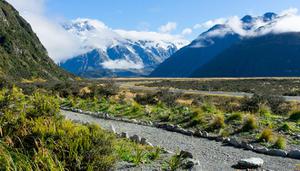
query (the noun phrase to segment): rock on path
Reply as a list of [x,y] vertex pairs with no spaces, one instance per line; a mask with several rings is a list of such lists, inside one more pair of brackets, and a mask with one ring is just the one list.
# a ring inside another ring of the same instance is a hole
[[100,119],[90,116],[66,111],[62,111],[62,114],[66,116],[66,118],[73,120],[79,120],[83,122],[87,122],[100,124],[104,128],[110,130],[112,124],[117,131],[118,132],[127,132],[131,136],[136,134],[147,139],[154,145],[163,147],[171,151],[177,151],[178,149],[187,151],[192,152],[195,159],[199,160],[200,164],[199,170],[212,171],[227,171],[235,170],[231,167],[234,165],[241,159],[254,157],[263,159],[265,163],[263,168],[276,171],[290,171],[295,169],[297,164],[300,164],[300,160],[294,159],[270,156],[256,153],[235,148],[228,146],[223,146],[222,143],[208,140],[206,139],[196,138],[172,132],[165,131],[160,129],[133,124],[115,121]]

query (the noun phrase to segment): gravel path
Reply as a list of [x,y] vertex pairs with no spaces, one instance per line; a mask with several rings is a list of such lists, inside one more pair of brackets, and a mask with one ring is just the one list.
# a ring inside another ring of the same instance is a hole
[[242,158],[257,157],[262,158],[265,162],[264,169],[268,169],[276,171],[291,171],[296,170],[296,165],[300,164],[300,160],[286,158],[267,156],[269,155],[258,154],[253,152],[222,145],[221,143],[204,139],[191,137],[176,133],[166,131],[160,129],[127,123],[115,121],[101,119],[86,115],[71,112],[67,111],[62,111],[62,114],[65,115],[67,119],[75,120],[79,120],[83,122],[95,123],[100,124],[104,129],[110,129],[112,124],[117,132],[127,132],[131,135],[136,134],[140,136],[148,139],[153,145],[157,145],[165,148],[171,151],[175,151],[179,149],[188,151],[192,152],[195,158],[200,161],[201,169],[196,170],[211,171],[220,171],[235,170],[231,166],[237,163],[238,160]]

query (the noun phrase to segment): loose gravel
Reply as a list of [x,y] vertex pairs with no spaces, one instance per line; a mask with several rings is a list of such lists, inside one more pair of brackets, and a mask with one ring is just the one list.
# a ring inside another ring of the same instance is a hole
[[194,158],[200,161],[200,167],[196,170],[211,171],[227,171],[236,170],[231,167],[236,164],[240,159],[245,158],[257,157],[264,159],[264,169],[268,170],[281,171],[290,171],[297,170],[297,164],[300,164],[300,160],[292,159],[288,158],[276,157],[255,153],[253,152],[235,148],[230,146],[226,146],[222,145],[222,143],[200,138],[196,138],[188,136],[183,135],[178,133],[171,132],[156,128],[138,125],[130,123],[101,119],[86,115],[67,111],[62,111],[62,113],[67,119],[80,121],[83,122],[94,123],[98,124],[105,129],[110,129],[112,124],[118,133],[123,132],[127,132],[130,136],[135,134],[145,138],[149,140],[153,145],[163,147],[171,151],[183,150],[188,151],[193,153]]

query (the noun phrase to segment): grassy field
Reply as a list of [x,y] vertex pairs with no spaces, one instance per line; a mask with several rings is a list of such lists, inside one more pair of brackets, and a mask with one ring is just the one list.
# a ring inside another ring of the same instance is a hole
[[178,79],[158,79],[150,78],[146,79],[136,80],[142,82],[138,85],[141,85],[151,87],[162,87],[184,89],[188,89],[204,91],[214,91],[237,92],[241,92],[263,94],[268,94],[290,96],[300,96],[300,78],[237,78],[230,78],[200,79],[190,79],[186,78]]

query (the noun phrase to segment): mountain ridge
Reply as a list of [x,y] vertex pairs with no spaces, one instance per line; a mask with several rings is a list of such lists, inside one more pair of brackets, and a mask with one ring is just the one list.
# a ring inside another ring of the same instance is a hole
[[[157,38],[157,33],[152,32],[142,33],[131,31],[117,30],[113,30],[109,28],[103,23],[97,20],[85,19],[78,19],[64,25],[65,29],[74,35],[76,35],[83,45],[86,50],[86,52],[74,57],[60,63],[60,66],[79,76],[92,77],[115,76],[141,76],[149,74],[155,67],[166,59],[187,43],[187,41],[175,38],[165,35],[165,37]],[[75,65],[76,69],[71,67]]]
[[[220,24],[217,24],[210,28],[206,31],[201,34],[194,40],[188,45],[179,50],[168,59],[158,66],[150,75],[150,77],[190,77],[193,73],[226,49],[239,42],[252,37],[261,36],[271,33],[280,32],[280,30],[276,30],[276,24],[287,17],[289,15],[279,15],[275,13],[269,12],[261,16],[254,17],[249,15],[247,15],[241,18],[232,18],[225,22]],[[211,51],[215,51],[212,54]]]
[[21,17],[16,9],[6,1],[0,1],[0,62],[0,76],[4,78],[16,80],[24,79],[39,78],[56,80],[63,79],[68,79],[73,77],[73,76],[57,66],[48,55],[46,50],[35,33],[33,31],[30,25],[26,20]]

